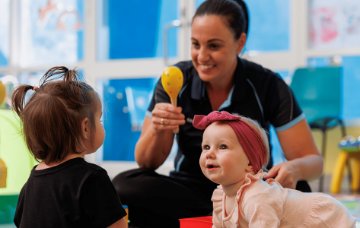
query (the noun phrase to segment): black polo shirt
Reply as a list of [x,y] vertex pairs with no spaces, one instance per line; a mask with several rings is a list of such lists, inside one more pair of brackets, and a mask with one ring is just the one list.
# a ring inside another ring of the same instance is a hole
[[[278,130],[283,130],[288,128],[300,121],[304,117],[300,108],[293,95],[292,91],[279,75],[257,64],[239,58],[236,70],[234,74],[234,85],[228,98],[219,109],[219,111],[227,111],[234,114],[239,114],[257,120],[264,129],[268,132],[271,124]],[[178,151],[175,160],[175,170],[172,175],[203,179],[204,177],[199,166],[199,159],[201,151],[202,131],[195,129],[192,125],[192,119],[195,114],[199,114],[206,115],[213,111],[206,91],[205,85],[199,77],[191,61],[184,61],[176,64],[182,71],[184,75],[184,84],[178,98],[177,105],[181,106],[186,119],[186,123],[180,127],[179,133],[176,136],[178,147]],[[157,102],[171,102],[163,88],[160,79],[156,86],[148,111],[151,112]],[[272,157],[269,163],[268,168],[272,167]]]

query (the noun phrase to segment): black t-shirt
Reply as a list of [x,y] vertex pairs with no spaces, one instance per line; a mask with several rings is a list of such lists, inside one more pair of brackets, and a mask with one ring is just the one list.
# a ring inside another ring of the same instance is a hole
[[[234,85],[230,96],[219,109],[235,114],[239,114],[256,120],[268,132],[271,124],[278,130],[285,129],[304,118],[301,110],[293,95],[292,91],[279,75],[257,64],[239,58],[236,70],[234,74]],[[213,111],[207,95],[205,84],[200,79],[191,61],[184,61],[175,65],[182,70],[184,77],[184,84],[179,94],[177,104],[181,106],[186,119],[186,123],[180,127],[179,133],[176,136],[178,144],[178,151],[175,160],[175,171],[170,175],[188,178],[206,179],[202,173],[199,164],[199,159],[201,151],[202,131],[195,129],[192,125],[192,119],[195,114],[199,114],[206,115]],[[156,86],[148,111],[152,111],[156,103],[163,102],[171,102],[168,96],[165,92],[159,79]],[[268,168],[272,166],[272,160],[271,158]]]
[[57,227],[62,227],[66,228],[75,227],[106,227],[112,224],[126,215],[124,210],[113,186],[105,170],[98,166],[87,162],[82,158],[76,158],[65,162],[57,166],[43,170],[37,170],[33,169],[28,180],[21,190],[14,220],[16,226],[34,228],[46,227],[50,228]]

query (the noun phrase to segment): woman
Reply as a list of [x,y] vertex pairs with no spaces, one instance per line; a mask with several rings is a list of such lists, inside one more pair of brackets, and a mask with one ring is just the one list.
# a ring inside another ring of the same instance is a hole
[[[206,115],[215,110],[226,111],[235,114],[240,114],[258,121],[264,129],[269,130],[270,125],[274,126],[285,155],[288,161],[272,167],[272,158],[268,165],[269,170],[267,178],[274,178],[285,187],[294,188],[299,180],[309,180],[319,177],[322,171],[323,161],[316,147],[306,120],[291,91],[284,81],[276,74],[261,66],[242,59],[238,57],[246,42],[244,14],[239,5],[230,0],[207,0],[199,6],[193,18],[191,28],[191,39],[192,43],[191,52],[192,61],[181,62],[175,65],[180,68],[184,75],[184,84],[178,98],[177,103],[179,107],[173,107],[160,82],[156,86],[153,97],[148,109],[149,113],[145,119],[141,135],[135,149],[135,158],[141,169],[131,170],[120,174],[114,178],[113,182],[124,204],[129,205],[130,224],[141,227],[178,227],[178,219],[184,217],[191,217],[210,214],[212,210],[211,196],[216,185],[206,179],[202,173],[198,163],[201,152],[202,131],[195,129],[192,125],[192,119],[194,115]],[[176,138],[178,145],[178,150],[175,160],[175,170],[168,176],[159,175],[154,171],[165,161],[169,154],[174,140],[174,132],[179,128]],[[304,185],[298,188],[309,191],[308,186]]]

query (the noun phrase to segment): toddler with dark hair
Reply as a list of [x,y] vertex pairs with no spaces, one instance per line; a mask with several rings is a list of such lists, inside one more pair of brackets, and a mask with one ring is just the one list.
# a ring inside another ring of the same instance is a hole
[[[28,147],[33,155],[40,162],[32,170],[29,178],[21,190],[15,215],[14,222],[17,227],[31,228],[48,227],[113,227],[126,228],[127,224],[125,217],[126,213],[106,172],[103,168],[85,161],[84,156],[95,152],[102,145],[104,138],[104,129],[101,121],[102,111],[102,106],[98,95],[92,87],[77,79],[77,72],[62,66],[52,68],[43,76],[40,86],[22,85],[15,90],[12,97],[12,106],[23,122],[23,133]],[[28,91],[34,91],[28,102],[24,101]]]

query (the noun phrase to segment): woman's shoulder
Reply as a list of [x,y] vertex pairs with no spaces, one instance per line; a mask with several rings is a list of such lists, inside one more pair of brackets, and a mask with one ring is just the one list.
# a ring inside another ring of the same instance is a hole
[[280,76],[275,72],[257,63],[241,58],[239,58],[239,62],[238,67],[240,72],[241,72],[249,78],[254,79],[264,80],[264,78],[273,79],[280,79]]
[[237,71],[241,78],[242,78],[250,83],[256,88],[259,90],[257,91],[262,91],[266,93],[267,89],[287,88],[288,86],[286,83],[279,74],[267,68],[266,68],[259,64],[250,61],[245,59],[240,58]]
[[261,72],[270,73],[274,73],[274,72],[260,64],[256,63],[244,58],[239,58],[240,67],[244,68],[242,69],[248,71]]

